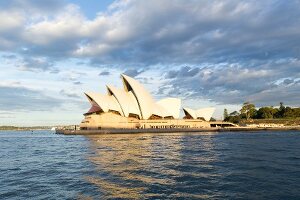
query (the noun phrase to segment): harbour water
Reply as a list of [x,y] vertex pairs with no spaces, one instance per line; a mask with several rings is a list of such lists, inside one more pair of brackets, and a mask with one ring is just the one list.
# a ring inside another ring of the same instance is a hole
[[50,131],[35,131],[31,132],[3,131],[0,134],[0,199],[300,199],[300,131],[276,132],[248,132],[196,133],[152,134],[124,134],[93,136],[75,136],[57,135]]

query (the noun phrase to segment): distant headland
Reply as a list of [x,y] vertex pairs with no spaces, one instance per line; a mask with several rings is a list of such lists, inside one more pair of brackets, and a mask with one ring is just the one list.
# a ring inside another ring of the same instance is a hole
[[51,130],[52,128],[52,126],[30,126],[24,127],[26,126],[22,127],[24,126],[0,126],[0,132],[1,130],[3,131],[7,130],[12,131],[10,130],[15,131],[25,131],[40,130]]

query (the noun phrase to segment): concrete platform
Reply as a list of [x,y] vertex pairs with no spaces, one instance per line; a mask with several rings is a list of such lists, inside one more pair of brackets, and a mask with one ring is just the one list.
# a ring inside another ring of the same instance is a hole
[[286,131],[290,130],[296,131],[294,130],[300,131],[300,127],[298,126],[296,127],[275,127],[269,128],[238,127],[231,127],[221,128],[217,127],[196,129],[147,129],[112,129],[90,130],[66,130],[60,129],[56,130],[57,135],[58,134],[71,135],[93,135],[112,134],[127,134],[148,133],[168,133],[189,132],[222,132],[243,131],[254,131],[252,132],[261,131]]

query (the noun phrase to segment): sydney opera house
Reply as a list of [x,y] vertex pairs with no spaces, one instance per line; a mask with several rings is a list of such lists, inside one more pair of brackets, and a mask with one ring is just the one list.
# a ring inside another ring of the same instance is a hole
[[157,101],[154,100],[151,95],[143,86],[143,85],[133,78],[123,74],[121,76],[124,88],[117,88],[107,84],[107,94],[103,94],[91,92],[86,92],[85,94],[91,105],[91,108],[83,115],[85,116],[80,125],[80,130],[109,129],[113,128],[124,129],[159,129],[182,128],[207,128],[211,126],[210,122],[209,122],[216,108],[204,108],[195,110],[188,108],[183,108],[184,117],[180,120],[181,99],[175,98],[167,98]]

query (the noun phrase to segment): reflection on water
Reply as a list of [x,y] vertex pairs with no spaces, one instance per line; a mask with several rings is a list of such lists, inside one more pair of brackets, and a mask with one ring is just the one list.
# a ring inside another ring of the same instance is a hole
[[[214,144],[209,132],[202,140],[195,140],[192,134],[172,134],[162,135],[144,134],[124,135],[120,134],[116,135],[91,136],[87,138],[91,141],[91,150],[96,153],[88,159],[94,163],[99,173],[99,177],[87,177],[88,181],[98,186],[101,191],[109,198],[131,198],[135,199],[146,198],[163,198],[168,194],[174,197],[198,197],[205,198],[210,196],[206,194],[197,193],[193,184],[189,185],[184,185],[189,181],[189,177],[193,177],[194,181],[203,178],[209,178],[206,172],[214,170],[210,163],[215,162],[218,156],[214,154]],[[210,174],[210,177],[219,176],[216,174]],[[174,188],[181,189],[174,193]],[[197,165],[201,165],[201,171],[200,171]],[[157,189],[161,190],[158,194]],[[192,194],[189,190],[193,190]]]
[[90,148],[93,153],[88,158],[94,165],[96,173],[85,178],[88,182],[94,184],[103,197],[111,199],[119,198],[130,199],[222,199],[233,199],[237,198],[256,199],[300,198],[300,193],[297,188],[300,188],[300,138],[298,133],[267,133],[180,133],[155,135],[151,134],[136,134],[89,136]]
[[24,132],[0,132],[0,200],[13,199],[300,199],[300,132],[268,132],[246,133],[241,132],[227,133],[185,133],[163,134],[128,134],[92,136],[73,136],[57,135],[46,131]]

